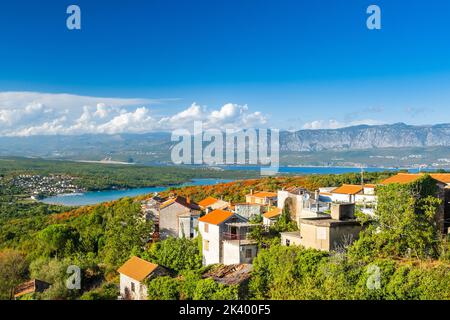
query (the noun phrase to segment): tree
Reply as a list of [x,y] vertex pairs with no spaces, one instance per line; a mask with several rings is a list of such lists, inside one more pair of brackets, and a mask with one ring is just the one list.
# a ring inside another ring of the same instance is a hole
[[167,239],[153,244],[149,251],[145,254],[147,259],[156,263],[164,266],[177,272],[180,272],[184,270],[195,270],[201,268],[202,264],[202,257],[201,257],[197,241],[184,238],[179,239],[171,237]]
[[110,267],[115,268],[128,259],[131,252],[138,253],[143,252],[144,248],[150,237],[153,227],[152,223],[142,218],[140,205],[129,198],[126,198],[113,203],[106,211],[106,229],[100,254],[104,260]]
[[68,225],[64,224],[55,224],[47,227],[38,234],[38,239],[42,248],[47,255],[51,256],[60,254],[65,252],[69,254],[75,251],[75,247],[78,245],[79,239],[79,235],[78,231],[74,228]]
[[22,282],[26,279],[27,271],[28,266],[24,255],[18,251],[10,249],[6,249],[0,252],[0,300],[10,299],[12,295],[12,291],[16,285]]
[[157,277],[147,282],[147,294],[149,300],[178,300],[180,296],[179,289],[180,289],[180,285],[178,280],[174,278],[167,276],[160,276],[162,277]]
[[289,197],[285,202],[282,212],[279,218],[272,227],[272,230],[279,233],[280,232],[285,232],[294,231],[298,230],[298,227],[295,221],[292,221],[292,211],[293,213],[292,205],[292,201]]
[[378,203],[374,221],[367,229],[362,232],[361,236],[350,249],[350,255],[358,259],[364,258],[369,260],[376,256],[386,256],[426,258],[431,257],[435,258],[438,253],[440,239],[435,217],[441,201],[433,196],[437,193],[436,182],[428,175],[411,184],[394,184],[379,187],[377,191]]
[[204,279],[197,282],[197,284],[194,295],[194,300],[236,300],[239,298],[238,293],[238,286],[228,286],[215,282],[213,279],[209,278],[208,279]]

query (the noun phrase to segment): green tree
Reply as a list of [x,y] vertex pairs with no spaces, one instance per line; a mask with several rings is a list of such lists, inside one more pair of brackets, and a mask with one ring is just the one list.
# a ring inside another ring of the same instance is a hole
[[100,254],[103,258],[105,262],[113,268],[117,267],[129,258],[132,252],[137,253],[143,252],[144,248],[150,237],[153,227],[152,223],[142,218],[140,204],[129,198],[124,198],[114,203],[106,212],[106,230],[102,242],[103,244],[100,250]]
[[202,258],[200,254],[197,241],[184,238],[179,239],[171,237],[167,239],[153,244],[149,251],[145,255],[147,259],[156,263],[164,266],[177,272],[180,272],[184,270],[195,270],[201,268],[202,264]]
[[180,285],[178,280],[174,278],[167,276],[160,276],[162,277],[157,277],[147,282],[147,294],[149,300],[178,300],[180,296]]
[[0,252],[0,300],[4,300],[12,298],[12,291],[14,287],[25,280],[27,275],[27,269],[28,265],[25,256],[21,252],[14,250],[10,249],[6,249]]
[[50,256],[66,253],[70,254],[75,251],[76,246],[78,245],[79,239],[79,235],[78,231],[74,228],[68,225],[64,224],[55,224],[47,227],[41,231],[38,235],[38,239],[42,248],[44,252]]
[[194,295],[194,300],[236,300],[239,298],[238,291],[238,286],[228,286],[215,282],[213,279],[209,278],[208,279],[204,279],[197,282],[197,284]]
[[366,230],[362,232],[361,236],[350,249],[351,256],[358,258],[372,259],[376,256],[414,257],[419,258],[437,257],[440,241],[440,237],[436,222],[436,213],[442,201],[434,197],[437,191],[436,182],[428,175],[411,184],[393,184],[377,188],[378,204],[374,221]]

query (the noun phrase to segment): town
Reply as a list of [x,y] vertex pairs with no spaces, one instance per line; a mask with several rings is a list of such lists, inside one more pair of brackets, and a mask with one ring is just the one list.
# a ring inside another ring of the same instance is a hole
[[[182,197],[162,198],[157,195],[142,202],[142,213],[144,218],[154,221],[156,228],[152,238],[156,240],[171,237],[192,239],[200,236],[202,240],[202,262],[204,266],[220,264],[229,267],[224,275],[224,268],[219,269],[221,274],[219,278],[228,277],[228,283],[242,283],[250,277],[252,263],[259,251],[258,242],[252,238],[252,229],[262,226],[266,229],[275,224],[285,211],[295,223],[297,231],[281,232],[281,246],[297,246],[331,252],[352,244],[357,238],[365,226],[356,219],[356,210],[372,218],[377,204],[377,188],[384,185],[413,183],[421,178],[423,174],[400,173],[383,181],[379,184],[345,185],[335,188],[324,188],[312,192],[302,188],[292,188],[280,190],[276,192],[252,191],[246,196],[246,203],[232,203],[212,197],[208,197],[197,203]],[[147,299],[144,279],[155,277],[161,267],[136,257],[132,257],[118,271],[120,275],[120,299]],[[430,178],[438,187],[436,196],[443,201],[435,215],[436,223],[442,234],[448,234],[450,225],[450,174],[431,174]]]
[[34,175],[22,174],[12,178],[12,185],[22,189],[30,195],[33,200],[38,200],[45,196],[50,196],[59,194],[74,193],[85,192],[74,183],[75,178],[67,175],[50,175],[46,176],[40,175]]

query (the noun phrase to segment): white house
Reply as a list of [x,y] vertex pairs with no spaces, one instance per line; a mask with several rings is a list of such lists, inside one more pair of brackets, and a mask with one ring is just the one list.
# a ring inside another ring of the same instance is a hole
[[144,282],[146,279],[150,279],[157,276],[166,274],[165,269],[157,265],[137,257],[133,256],[118,269],[120,276],[120,295],[119,299],[128,300],[147,300],[147,288]]
[[257,254],[258,250],[256,242],[248,238],[248,230],[255,225],[247,223],[245,219],[233,212],[221,210],[214,210],[199,219],[199,231],[202,237],[202,256],[204,265],[219,264],[219,263],[227,265],[243,263],[251,263],[253,259]]
[[345,184],[340,187],[334,189],[329,192],[330,197],[332,202],[348,203],[365,204],[369,204],[376,203],[377,198],[376,197],[375,190],[376,186],[371,184],[363,185],[355,185]]
[[280,216],[282,212],[282,209],[275,207],[264,213],[263,218],[263,224],[266,226],[270,226],[274,224],[278,219]]
[[202,237],[202,248],[203,264],[206,265],[222,263],[223,259],[222,254],[222,244],[223,234],[225,230],[225,222],[233,219],[236,215],[232,212],[223,210],[214,210],[199,219],[199,231]]

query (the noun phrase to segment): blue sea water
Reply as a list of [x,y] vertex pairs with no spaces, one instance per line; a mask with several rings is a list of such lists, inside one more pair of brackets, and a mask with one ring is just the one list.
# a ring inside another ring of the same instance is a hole
[[[148,187],[146,188],[140,188],[121,190],[109,190],[70,194],[58,195],[46,198],[42,200],[43,203],[70,206],[74,206],[91,205],[116,200],[125,197],[133,197],[156,192],[161,192],[167,190],[169,187]],[[233,180],[219,179],[193,179],[192,181],[182,184],[173,187],[211,185],[221,183],[231,182]]]
[[[150,187],[146,188],[140,188],[121,190],[109,190],[93,192],[89,192],[74,194],[59,195],[46,198],[42,200],[43,203],[71,206],[91,205],[116,200],[125,197],[133,197],[156,192],[161,192],[167,190],[169,187]],[[361,172],[361,168],[353,167],[279,167],[279,173],[287,173],[303,175],[308,174],[332,174],[355,173]],[[188,186],[191,185],[195,186],[208,185],[232,181],[233,180],[215,179],[194,179],[191,181],[174,187]],[[260,166],[224,166],[223,169],[230,170],[260,170]],[[364,168],[364,172],[379,172],[388,170],[393,171],[399,170],[392,168]],[[410,172],[418,172],[418,169],[409,169]]]

